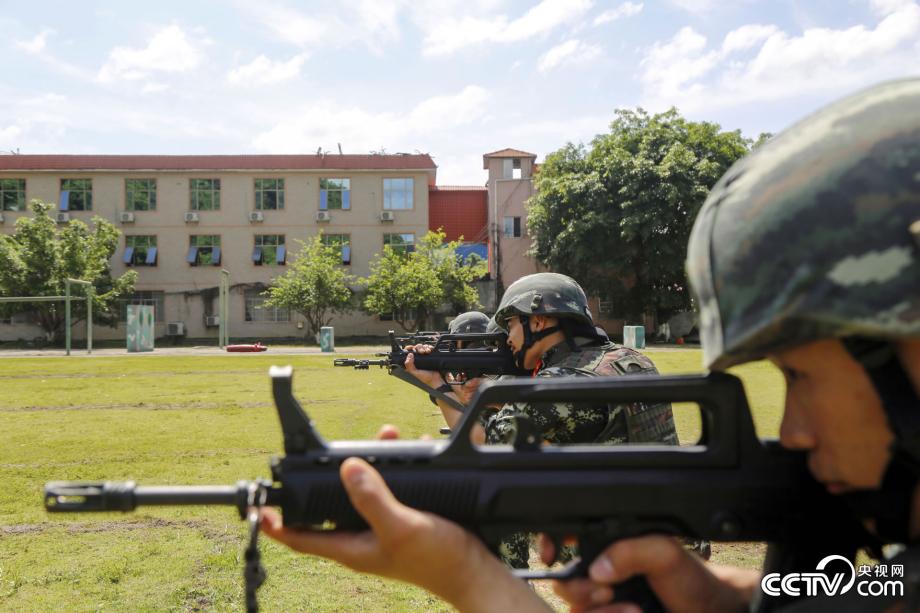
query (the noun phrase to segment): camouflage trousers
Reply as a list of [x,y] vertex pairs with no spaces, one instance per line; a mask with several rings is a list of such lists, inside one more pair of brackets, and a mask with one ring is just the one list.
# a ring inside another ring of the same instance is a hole
[[[502,539],[498,549],[498,556],[509,567],[515,569],[528,569],[531,546],[534,540],[535,535],[524,533],[515,533]],[[566,563],[572,559],[577,551],[576,547],[564,546],[557,557],[558,562]]]
[[[526,533],[515,533],[502,539],[498,548],[498,556],[507,566],[513,569],[529,569],[530,552],[533,535]],[[704,560],[709,560],[711,553],[711,547],[709,541],[693,539],[683,539],[684,547],[698,555]],[[568,563],[577,553],[577,548],[572,546],[565,546],[557,557],[557,562]]]

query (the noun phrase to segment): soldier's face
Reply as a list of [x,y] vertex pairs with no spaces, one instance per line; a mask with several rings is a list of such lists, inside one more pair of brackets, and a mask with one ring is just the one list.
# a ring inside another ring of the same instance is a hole
[[824,484],[830,493],[840,493],[856,489],[875,488],[879,486],[890,457],[889,447],[893,439],[880,399],[865,370],[850,355],[839,341],[834,339],[814,342],[772,355],[770,359],[783,372],[786,382],[785,410],[780,431],[780,440],[784,447],[808,451],[808,467],[817,480]]

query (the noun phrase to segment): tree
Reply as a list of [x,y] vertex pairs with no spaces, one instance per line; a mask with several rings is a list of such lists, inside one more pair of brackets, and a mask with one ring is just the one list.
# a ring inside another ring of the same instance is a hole
[[341,245],[324,245],[322,233],[305,242],[300,241],[301,249],[285,274],[274,279],[263,295],[269,296],[266,305],[281,308],[286,308],[301,314],[307,321],[307,336],[316,338],[321,328],[330,324],[334,315],[349,311],[353,293],[350,287],[357,280],[342,267]]
[[[53,206],[34,199],[29,206],[34,215],[17,219],[15,231],[13,235],[0,235],[0,297],[29,296],[53,296],[66,294],[65,281],[69,277],[93,283],[93,322],[116,327],[119,318],[116,306],[118,298],[132,294],[138,274],[134,271],[128,271],[116,279],[111,276],[110,260],[118,247],[120,232],[112,223],[98,216],[92,218],[92,230],[81,220],[72,220],[60,230],[50,212]],[[62,302],[9,303],[0,305],[0,312],[7,316],[22,313],[28,314],[28,319],[41,327],[50,343],[59,341],[64,330],[65,320],[65,306]],[[76,299],[72,304],[72,325],[86,319],[85,301]],[[79,287],[78,292],[86,291],[84,287]]]
[[486,265],[477,257],[463,263],[455,252],[461,241],[444,242],[446,237],[442,230],[428,232],[413,249],[400,245],[385,245],[383,253],[371,262],[371,274],[363,283],[368,287],[363,306],[368,312],[379,315],[390,315],[405,330],[415,330],[424,328],[432,313],[447,303],[456,313],[478,307],[478,293],[472,283],[486,273]]
[[589,149],[570,143],[547,157],[535,180],[535,195],[528,201],[528,228],[534,238],[531,253],[545,266],[578,279],[589,293],[611,300],[614,310],[635,321],[650,312],[661,318],[692,307],[684,270],[686,247],[694,218],[714,183],[738,159],[750,150],[752,143],[737,131],[724,131],[715,123],[687,121],[673,108],[663,113],[650,115],[643,110],[618,110],[609,132],[594,138]]

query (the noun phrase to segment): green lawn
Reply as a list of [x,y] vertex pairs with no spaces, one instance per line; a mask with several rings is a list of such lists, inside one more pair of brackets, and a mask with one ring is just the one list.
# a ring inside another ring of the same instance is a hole
[[[42,484],[50,480],[135,480],[144,484],[216,484],[268,475],[267,460],[282,449],[280,433],[270,396],[267,368],[277,362],[295,366],[294,391],[326,439],[372,438],[381,422],[398,424],[407,438],[436,433],[443,423],[439,413],[423,394],[378,370],[366,372],[332,368],[330,356],[145,356],[0,359],[0,522],[0,611],[56,610],[83,611],[242,610],[244,605],[240,579],[244,526],[232,509],[171,508],[145,509],[135,514],[47,515],[41,505]],[[416,588],[351,573],[328,562],[297,555],[263,540],[264,562],[270,577],[259,593],[265,611],[387,611],[446,610],[447,606]],[[775,436],[778,427],[783,388],[778,372],[760,362],[736,370],[745,381],[760,435]],[[663,373],[696,372],[701,362],[699,350],[648,351]],[[715,545],[715,558],[756,567],[759,563],[760,547],[739,545],[720,549]]]

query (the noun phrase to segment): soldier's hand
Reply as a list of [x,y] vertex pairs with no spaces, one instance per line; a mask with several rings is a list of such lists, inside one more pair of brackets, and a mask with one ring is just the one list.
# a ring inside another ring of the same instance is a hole
[[468,379],[461,384],[452,386],[452,390],[457,396],[461,403],[465,405],[469,405],[472,397],[476,392],[483,381],[483,378],[471,378],[473,379]]
[[405,371],[416,378],[429,387],[436,389],[445,383],[444,379],[439,372],[435,371],[423,370],[416,368],[415,363],[415,357],[413,353],[409,353],[405,361]]
[[420,354],[429,354],[434,350],[434,346],[427,344],[422,343],[414,345],[410,345],[403,347],[407,351],[414,352]]
[[358,533],[325,533],[294,530],[283,526],[280,514],[272,508],[262,508],[261,527],[267,535],[300,552],[327,557],[356,570],[414,583],[438,595],[463,611],[486,611],[498,604],[497,610],[547,611],[545,604],[522,582],[513,577],[500,561],[489,553],[479,540],[456,524],[432,514],[419,511],[403,505],[393,495],[377,471],[361,459],[349,458],[340,467],[340,476],[352,504],[370,526],[370,530]]
[[[589,567],[589,578],[553,583],[554,592],[568,602],[574,611],[637,611],[624,603],[611,603],[617,584],[638,575],[644,576],[667,611],[694,612],[736,610],[744,609],[752,597],[761,577],[758,572],[705,564],[698,556],[689,553],[675,538],[664,536],[647,536],[619,541],[607,548]],[[540,543],[541,557],[548,564],[554,559],[555,552],[551,540],[543,538]]]

